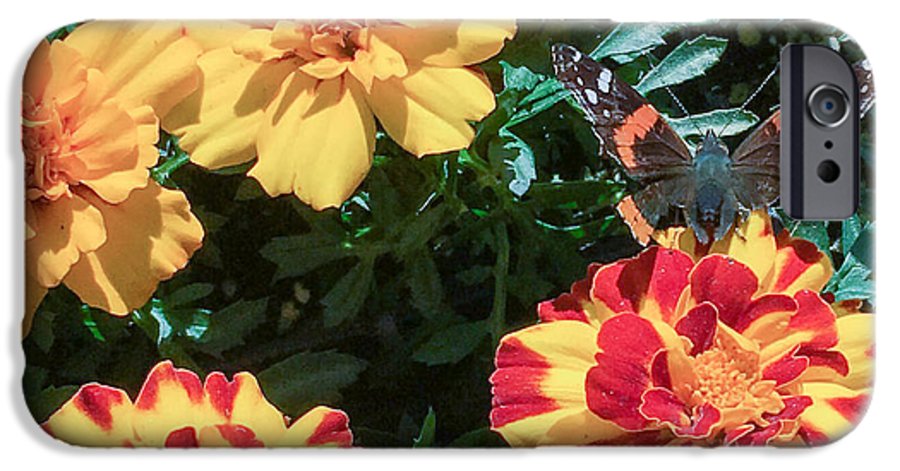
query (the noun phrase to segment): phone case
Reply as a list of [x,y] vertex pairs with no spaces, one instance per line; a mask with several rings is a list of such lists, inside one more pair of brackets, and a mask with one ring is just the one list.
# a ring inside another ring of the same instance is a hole
[[[873,88],[870,68],[857,44],[834,27],[808,22],[733,22],[620,24],[607,21],[298,21],[259,22],[84,22],[59,29],[41,41],[27,64],[22,95],[22,139],[25,158],[26,302],[23,329],[25,401],[46,433],[69,444],[108,447],[527,447],[547,445],[817,445],[835,441],[858,424],[871,395],[873,363]],[[856,215],[843,221],[793,221],[778,208],[779,52],[788,43],[821,44],[840,52],[855,69],[860,93],[861,202]],[[712,154],[728,164],[701,176],[694,163]]]

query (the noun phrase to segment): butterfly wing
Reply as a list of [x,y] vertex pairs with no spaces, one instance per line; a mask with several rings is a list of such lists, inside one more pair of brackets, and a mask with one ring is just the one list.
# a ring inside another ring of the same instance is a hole
[[686,173],[691,169],[691,154],[684,142],[665,121],[658,111],[628,84],[616,78],[612,71],[570,46],[558,44],[552,48],[554,70],[559,81],[570,91],[587,116],[600,143],[601,153],[613,156],[626,170],[631,177],[643,183]]
[[764,122],[748,137],[742,143],[735,151],[732,158],[732,166],[735,178],[733,188],[739,203],[746,209],[757,209],[765,207],[775,201],[779,195],[781,110],[774,113]]
[[869,111],[874,106],[875,100],[875,96],[874,83],[872,71],[869,61],[864,59],[853,65],[853,69],[855,74],[859,91],[860,115],[860,119],[864,118]]

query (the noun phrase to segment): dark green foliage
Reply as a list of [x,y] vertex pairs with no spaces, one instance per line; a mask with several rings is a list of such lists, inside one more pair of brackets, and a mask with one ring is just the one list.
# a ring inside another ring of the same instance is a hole
[[[270,199],[246,172],[251,164],[209,172],[192,165],[173,137],[163,133],[158,144],[162,158],[151,174],[159,183],[184,191],[206,231],[204,244],[185,270],[161,284],[148,304],[121,319],[87,307],[63,287],[50,290],[24,343],[28,363],[23,387],[33,416],[42,421],[83,383],[95,381],[122,387],[134,397],[150,367],[163,358],[199,373],[249,371],[256,374],[268,399],[294,418],[318,403],[339,407],[348,413],[358,446],[502,446],[502,440],[489,429],[490,384],[494,352],[502,335],[537,321],[535,304],[568,290],[592,262],[608,262],[633,255],[640,249],[613,208],[634,187],[614,162],[598,157],[597,142],[581,111],[553,76],[549,53],[552,43],[569,42],[615,69],[617,76],[641,89],[689,142],[710,128],[724,136],[732,149],[778,102],[778,86],[774,80],[743,110],[739,107],[775,66],[781,44],[795,40],[849,46],[829,31],[811,37],[807,29],[761,23],[693,25],[641,25],[524,23],[499,55],[483,65],[496,94],[496,111],[475,126],[476,136],[469,149],[416,159],[379,131],[373,167],[356,193],[340,207],[317,212],[290,195]],[[838,268],[827,289],[839,299],[863,298],[871,302],[871,217],[864,207],[860,216],[842,223],[798,223],[784,219],[787,228],[827,251]],[[689,121],[667,90],[678,96],[693,116]]]

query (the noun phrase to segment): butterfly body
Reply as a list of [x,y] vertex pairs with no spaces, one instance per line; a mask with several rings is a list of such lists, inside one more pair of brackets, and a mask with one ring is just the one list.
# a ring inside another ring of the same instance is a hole
[[733,226],[739,215],[769,205],[778,197],[780,113],[776,112],[761,125],[732,153],[712,131],[708,132],[692,153],[685,142],[666,122],[662,115],[635,89],[615,77],[611,70],[569,46],[556,44],[553,48],[554,69],[559,80],[570,91],[585,113],[599,142],[601,156],[609,156],[618,161],[640,188],[617,207],[639,240],[646,244],[652,231],[682,220],[692,229],[701,245],[722,238]]

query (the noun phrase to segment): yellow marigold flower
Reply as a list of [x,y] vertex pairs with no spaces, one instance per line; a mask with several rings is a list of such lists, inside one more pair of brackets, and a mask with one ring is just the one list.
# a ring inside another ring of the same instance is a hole
[[145,303],[160,280],[171,277],[201,244],[203,230],[183,193],[163,188],[150,179],[148,169],[157,163],[158,118],[197,87],[200,77],[195,61],[201,51],[179,25],[162,23],[95,23],[80,26],[63,41],[41,42],[29,61],[24,82],[22,118],[23,145],[26,159],[26,245],[27,301],[24,330],[28,332],[32,315],[48,289],[63,283],[87,303],[120,316]]
[[571,292],[537,306],[541,323],[507,335],[497,349],[493,386],[492,427],[514,446],[620,443],[782,445],[829,443],[847,432],[859,421],[870,395],[872,360],[872,315],[847,310],[840,318],[819,292],[831,276],[829,259],[810,242],[774,234],[766,212],[758,212],[720,243],[702,249],[673,242],[674,248],[650,247],[635,257],[603,266],[591,265],[587,278],[574,284]]
[[[318,210],[339,205],[355,190],[370,169],[375,145],[375,116],[392,139],[417,157],[465,148],[475,136],[469,123],[483,119],[495,106],[494,96],[484,75],[474,65],[496,55],[515,31],[514,23],[492,24],[466,21],[418,24],[383,22],[277,22],[271,26],[233,27],[233,43],[207,51],[199,60],[204,82],[198,91],[164,118],[164,128],[182,137],[180,143],[196,164],[212,169],[243,163],[259,157],[249,172],[271,196],[292,193]],[[211,47],[221,42],[221,35],[207,45]]]
[[86,384],[42,425],[43,429],[53,436],[71,444],[86,446],[113,447],[261,447],[336,446],[347,447],[352,444],[352,434],[348,427],[348,417],[344,412],[323,406],[315,407],[292,423],[264,397],[255,377],[247,372],[236,373],[230,382],[221,372],[212,372],[202,383],[196,374],[188,370],[174,368],[170,361],[163,361],[152,369],[134,402],[122,389],[94,383]]

